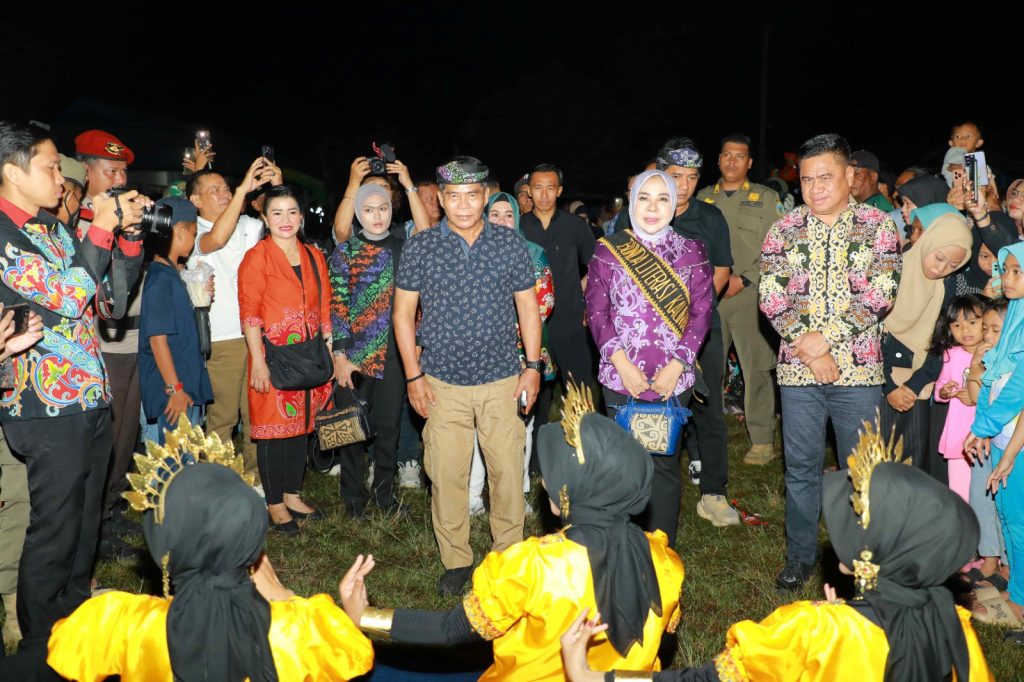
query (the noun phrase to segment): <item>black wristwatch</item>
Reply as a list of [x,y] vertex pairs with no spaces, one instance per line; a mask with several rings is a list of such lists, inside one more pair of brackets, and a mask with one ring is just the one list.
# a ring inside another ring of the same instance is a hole
[[525,368],[534,370],[543,375],[544,364],[542,360],[531,361],[527,360],[525,363]]

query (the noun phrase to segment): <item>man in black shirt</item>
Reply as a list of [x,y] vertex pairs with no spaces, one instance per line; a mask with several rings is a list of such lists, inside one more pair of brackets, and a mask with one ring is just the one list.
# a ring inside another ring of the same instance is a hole
[[[563,382],[573,379],[580,384],[595,385],[595,375],[590,336],[584,325],[585,311],[583,288],[586,266],[594,252],[596,243],[587,222],[557,207],[557,200],[562,192],[563,173],[560,169],[550,164],[540,164],[529,173],[528,188],[534,206],[533,211],[521,217],[520,226],[526,240],[544,247],[552,271],[555,305],[547,324],[549,350]],[[536,434],[546,421],[551,395],[551,386],[545,386],[539,398],[534,427],[534,449],[537,442]]]

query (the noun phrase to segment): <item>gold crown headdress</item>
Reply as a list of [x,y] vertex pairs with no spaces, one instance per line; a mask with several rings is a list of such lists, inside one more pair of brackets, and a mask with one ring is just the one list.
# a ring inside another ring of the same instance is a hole
[[179,418],[177,428],[172,431],[166,431],[165,445],[161,446],[151,441],[146,442],[146,455],[136,453],[134,457],[138,471],[127,475],[131,490],[124,492],[123,496],[136,511],[154,510],[154,521],[159,524],[163,521],[166,491],[172,479],[186,467],[202,461],[223,465],[234,471],[250,486],[253,482],[253,475],[245,473],[242,455],[235,454],[232,442],[223,443],[215,433],[207,437],[200,427],[191,425],[183,413]]
[[[860,526],[866,530],[870,522],[870,510],[869,495],[871,475],[878,464],[884,462],[901,462],[907,465],[911,464],[910,460],[904,460],[902,456],[902,439],[896,439],[894,427],[887,441],[882,435],[880,428],[880,415],[876,409],[876,421],[878,428],[866,420],[857,445],[847,459],[849,474],[853,489],[851,500]],[[852,561],[855,581],[861,593],[876,587],[880,566],[872,562],[873,553],[866,547],[860,554],[860,558]]]
[[566,387],[566,393],[562,408],[562,418],[561,422],[566,442],[575,449],[576,455],[579,463],[584,465],[585,461],[580,434],[580,426],[583,416],[595,411],[591,389],[588,385],[579,386],[571,378]]

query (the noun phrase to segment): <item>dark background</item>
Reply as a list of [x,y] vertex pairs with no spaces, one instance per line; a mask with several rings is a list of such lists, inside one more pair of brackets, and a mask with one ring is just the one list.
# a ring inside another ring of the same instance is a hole
[[[28,16],[5,10],[0,29],[2,55],[0,117],[52,123],[60,150],[72,153],[74,133],[93,126],[111,130],[138,153],[135,170],[172,169],[196,127],[211,128],[220,170],[236,171],[257,155],[262,142],[274,145],[279,165],[323,181],[332,194],[343,188],[353,156],[369,153],[371,140],[390,141],[418,179],[455,153],[475,154],[489,164],[506,189],[536,162],[554,162],[566,169],[566,196],[622,194],[626,176],[642,166],[666,137],[677,132],[693,136],[709,158],[702,183],[716,180],[715,155],[722,135],[741,130],[755,138],[755,178],[781,163],[782,154],[815,133],[834,131],[846,136],[854,148],[869,148],[895,170],[916,162],[939,165],[952,121],[965,116],[981,123],[991,166],[1010,171],[1024,155],[1016,97],[1019,47],[1015,14],[968,6],[917,13],[874,4],[839,4],[622,3],[617,15],[531,2],[480,3],[337,5],[331,10],[312,10],[295,2],[261,13],[240,6],[230,14],[199,3],[164,5],[150,17],[134,5],[84,6],[76,18],[55,10]],[[765,135],[760,132],[763,71],[767,106]]]

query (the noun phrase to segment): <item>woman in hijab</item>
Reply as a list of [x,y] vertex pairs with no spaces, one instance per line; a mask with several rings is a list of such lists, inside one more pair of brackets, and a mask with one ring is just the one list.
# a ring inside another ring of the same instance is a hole
[[394,493],[400,424],[405,392],[404,376],[395,340],[392,322],[394,284],[404,240],[391,233],[392,207],[389,191],[378,184],[367,183],[355,192],[355,216],[360,229],[336,247],[330,259],[332,350],[338,387],[353,390],[356,397],[368,406],[375,435],[372,486],[369,496],[363,483],[366,478],[366,451],[370,441],[354,443],[340,449],[340,494],[349,518],[361,519],[365,516],[368,497],[383,514],[394,514],[402,509]]
[[[548,330],[546,322],[554,308],[554,292],[551,268],[543,247],[526,239],[527,248],[534,267],[535,279],[535,291],[542,325],[541,356],[544,368],[541,374],[542,388],[538,396],[537,408],[532,413],[527,424],[526,433],[524,472],[524,494],[530,491],[529,473],[534,435],[539,428],[548,422],[548,415],[550,411],[551,385],[557,375],[554,363],[548,349]],[[510,193],[498,192],[489,196],[487,201],[486,216],[490,223],[512,229],[525,238],[519,226],[520,214],[518,203]],[[479,444],[475,441],[470,476],[470,514],[474,516],[484,512],[482,493],[486,474]],[[526,355],[522,340],[517,334],[518,351],[522,362],[526,362]]]
[[948,295],[944,279],[965,264],[972,247],[972,232],[965,219],[950,206],[947,211],[937,210],[920,239],[904,256],[899,288],[893,308],[882,323],[885,332],[882,343],[885,384],[881,406],[882,431],[888,433],[893,427],[904,442],[903,452],[918,467],[945,481],[947,468],[940,455],[929,448],[929,401],[934,381],[941,370],[941,356],[928,353],[940,311]]
[[[927,682],[951,679],[974,682],[993,680],[968,612],[954,604],[953,596],[943,584],[972,556],[979,536],[977,519],[968,505],[954,492],[919,471],[893,461],[895,455],[870,427],[850,460],[850,469],[826,474],[823,484],[823,511],[830,540],[841,563],[839,571],[853,576],[857,595],[852,601],[837,600],[834,591],[826,585],[826,601],[803,601],[782,606],[759,623],[744,621],[730,627],[723,652],[700,668],[653,674],[658,682],[702,682],[743,680],[802,681],[851,680],[897,682]],[[618,677],[587,670],[584,653],[589,635],[604,629],[582,614],[562,639],[567,679],[571,682],[601,682]]]
[[[263,500],[241,477],[240,457],[216,438],[204,439],[201,430],[182,419],[164,449],[151,447],[132,483],[137,492],[125,493],[136,509],[145,508],[144,527],[149,552],[165,572],[165,593],[173,586],[174,598],[111,592],[89,599],[69,617],[55,624],[49,643],[48,665],[63,677],[75,680],[100,680],[118,674],[123,681],[184,680],[191,682],[262,682],[303,679],[352,679],[373,668],[372,644],[353,626],[363,611],[356,579],[372,568],[372,557],[349,570],[339,587],[348,616],[327,594],[305,599],[295,597],[281,587],[262,553],[269,521]],[[208,461],[197,461],[201,450]]]
[[[638,404],[657,404],[675,396],[685,406],[696,380],[697,355],[709,329],[713,304],[713,272],[703,242],[686,238],[672,229],[677,193],[675,181],[663,171],[653,170],[639,174],[632,184],[629,208],[632,228],[600,240],[588,267],[586,302],[588,324],[600,354],[598,377],[610,415],[633,399]],[[644,514],[645,530],[663,530],[674,547],[680,506],[681,473],[679,452],[671,452],[666,456],[654,456],[655,473],[650,502]],[[668,297],[675,289],[688,305],[681,313]]]
[[591,664],[602,668],[659,669],[657,653],[663,631],[674,631],[680,616],[678,600],[683,578],[683,565],[662,532],[645,533],[629,519],[648,505],[653,471],[649,455],[636,440],[606,416],[595,414],[588,390],[569,385],[561,424],[547,424],[539,433],[538,455],[545,487],[554,513],[559,515],[564,526],[559,533],[525,540],[499,553],[492,551],[474,571],[472,588],[459,606],[447,612],[366,609],[361,626],[369,633],[389,633],[392,640],[422,644],[451,644],[492,639],[494,662],[480,680],[564,680],[564,674],[558,654],[559,636],[571,623],[581,605],[607,613],[609,631],[586,654]]

